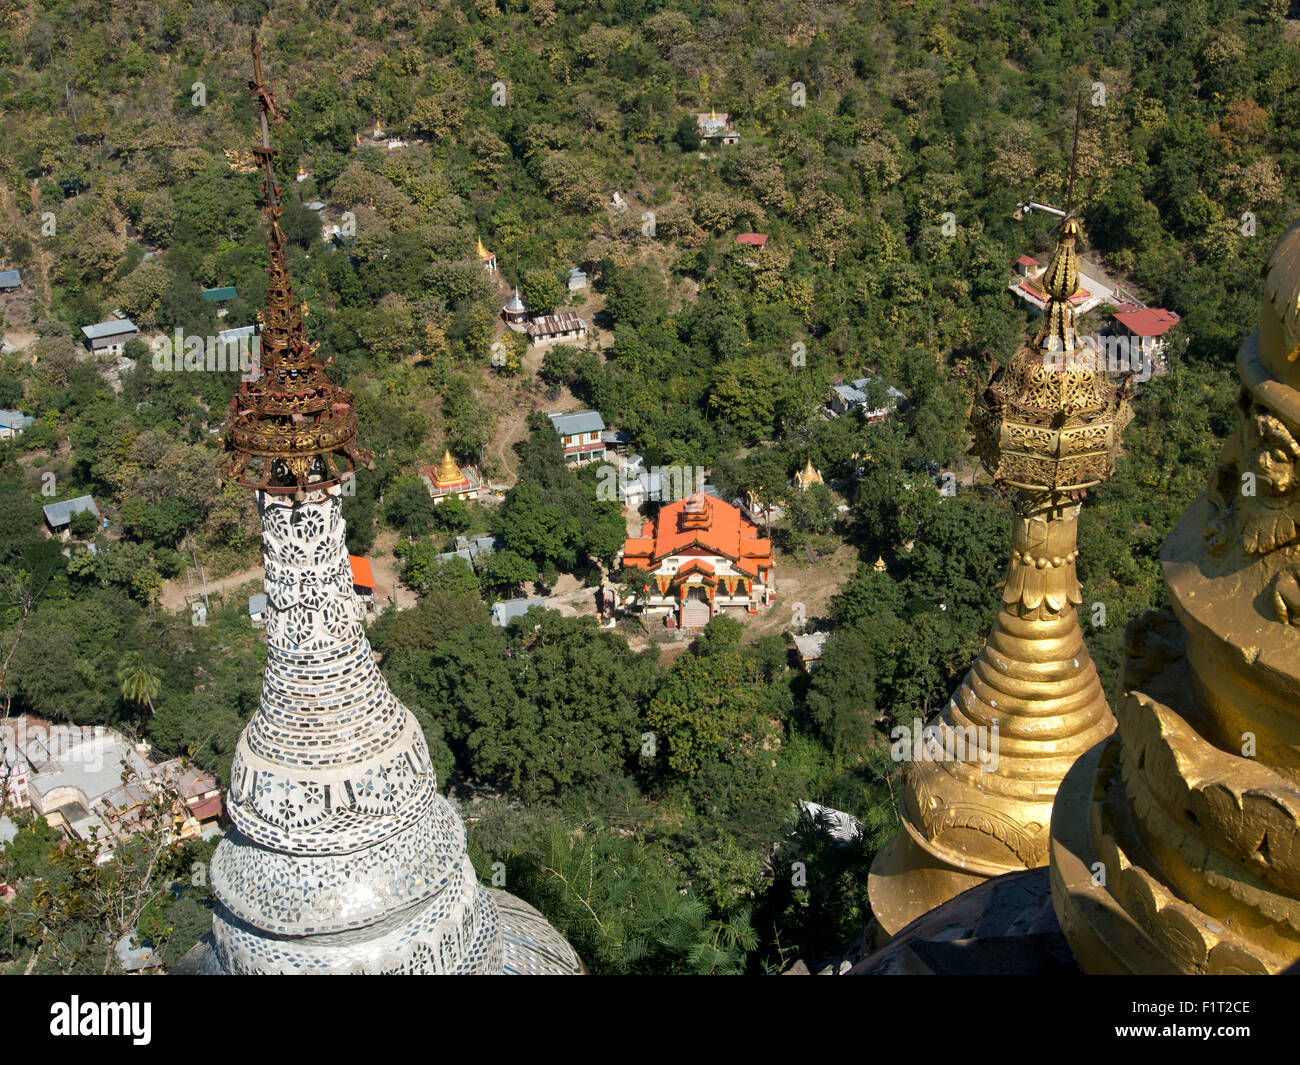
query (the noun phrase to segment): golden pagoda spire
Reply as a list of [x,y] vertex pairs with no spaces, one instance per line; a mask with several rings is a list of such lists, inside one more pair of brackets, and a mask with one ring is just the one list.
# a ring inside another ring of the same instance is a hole
[[438,474],[440,479],[445,481],[459,479],[461,476],[461,472],[449,450],[445,449]]
[[1233,432],[1226,442],[1205,491],[1180,517],[1162,548],[1161,561],[1170,607],[1149,613],[1131,624],[1118,691],[1116,734],[1078,763],[1061,788],[1052,819],[1051,892],[1058,920],[1081,966],[1090,973],[1279,973],[1300,964],[1300,476],[1300,225],[1297,221],[1283,237],[1264,268],[1264,296],[1258,331],[1243,342],[1236,360],[1241,384]]
[[481,236],[477,236],[476,239],[477,244],[476,251],[477,258],[480,260],[485,260],[491,258],[491,253],[487,251],[481,239]]
[[1112,476],[1122,430],[1131,417],[1126,398],[1127,382],[1110,383],[1078,346],[1071,297],[1077,284],[1077,222],[1067,214],[1047,276],[1048,306],[1034,340],[1021,348],[976,399],[971,416],[976,453],[996,483],[1010,490],[1013,513],[1012,555],[1001,590],[999,611],[993,630],[957,692],[924,731],[924,742],[901,749],[908,759],[900,811],[905,831],[879,851],[868,880],[872,909],[881,930],[889,937],[920,915],[991,876],[1047,864],[1051,808],[1060,782],[1076,760],[1112,732],[1115,723],[1084,641],[1075,608],[1083,599],[1076,571],[1078,515],[1085,490]]
[[330,379],[303,327],[304,308],[295,301],[286,261],[286,241],[278,223],[282,210],[272,164],[277,150],[270,144],[269,119],[279,120],[273,95],[263,84],[258,42],[255,31],[252,36],[254,75],[248,90],[259,107],[261,142],[251,149],[264,171],[263,192],[269,254],[267,302],[260,332],[259,376],[253,381],[242,381],[230,404],[221,444],[227,453],[220,466],[226,476],[242,485],[275,494],[294,493],[300,500],[308,489],[322,489],[341,482],[360,465],[372,465],[371,454],[357,446],[358,426],[351,393],[341,389]]

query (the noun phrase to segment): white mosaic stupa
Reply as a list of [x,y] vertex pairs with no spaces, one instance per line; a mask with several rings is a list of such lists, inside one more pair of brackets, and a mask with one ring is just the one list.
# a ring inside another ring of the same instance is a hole
[[267,121],[275,106],[262,81],[254,40],[255,81],[249,89],[260,107],[271,264],[260,377],[241,386],[232,403],[223,440],[226,475],[257,492],[268,600],[267,659],[261,701],[238,742],[227,803],[233,826],[214,854],[211,879],[216,900],[211,943],[195,967],[202,973],[398,973],[577,974],[582,965],[570,946],[526,903],[479,883],[466,851],[464,823],[438,790],[425,739],[411,712],[396,699],[378,669],[362,625],[363,607],[354,593],[341,511],[341,485],[368,455],[355,445],[356,425],[350,394],[333,385],[304,332],[288,280]]

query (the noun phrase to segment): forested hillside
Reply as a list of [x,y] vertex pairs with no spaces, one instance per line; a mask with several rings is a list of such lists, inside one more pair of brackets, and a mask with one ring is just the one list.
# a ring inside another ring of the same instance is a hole
[[[333,377],[356,393],[363,443],[377,458],[344,506],[353,551],[390,553],[419,602],[384,614],[369,632],[390,682],[426,728],[443,786],[489,794],[468,819],[480,875],[504,861],[510,888],[541,907],[597,972],[765,972],[833,950],[867,922],[865,869],[894,820],[898,768],[880,745],[890,727],[942,706],[987,633],[1010,542],[1008,505],[981,475],[947,499],[933,488],[926,465],[972,474],[966,415],[974,389],[1023,342],[1031,322],[1006,287],[1018,255],[1050,255],[1057,219],[1016,209],[1025,200],[1065,206],[1076,104],[1082,100],[1075,192],[1089,255],[1134,292],[1181,315],[1164,375],[1134,384],[1134,417],[1114,481],[1089,493],[1080,532],[1085,628],[1107,690],[1113,689],[1128,620],[1162,600],[1157,552],[1174,519],[1203,487],[1230,421],[1237,344],[1256,327],[1260,264],[1300,207],[1300,25],[1283,1],[840,3],[518,0],[187,4],[0,0],[0,270],[19,269],[23,287],[2,295],[0,404],[36,419],[20,438],[0,444],[0,693],[10,712],[122,727],[223,774],[258,695],[264,651],[236,601],[199,629],[158,600],[196,559],[215,577],[257,564],[257,520],[250,491],[216,481],[217,435],[238,373],[156,371],[144,340],[128,343],[129,368],[111,366],[80,348],[81,327],[122,311],[150,337],[250,325],[265,297],[267,256],[256,175],[232,163],[255,139],[248,39],[255,27],[282,121],[273,128],[294,286]],[[809,458],[826,478],[777,527],[779,610],[788,613],[823,556],[850,547],[856,568],[819,619],[834,633],[814,676],[793,669],[786,639],[718,620],[687,650],[643,649],[638,630],[552,614],[502,632],[487,621],[491,599],[568,572],[594,585],[621,547],[622,517],[586,473],[566,469],[548,425],[521,419],[560,397],[599,410],[652,464],[702,465],[725,497],[780,493]],[[574,307],[595,326],[587,348],[553,347],[537,365],[497,313],[514,285],[533,310]],[[416,475],[447,449],[512,487],[500,509],[432,505]],[[908,403],[880,423],[821,415],[830,385],[867,374],[899,388]],[[45,535],[41,504],[91,492],[109,522],[64,544]],[[867,825],[860,847],[836,848],[793,817],[799,798],[850,811]],[[507,548],[480,570],[431,563],[455,532],[501,531]],[[138,651],[161,681],[152,712],[123,696],[116,666]],[[740,142],[701,148],[696,115],[727,114]],[[202,289],[237,287],[221,321]],[[0,942],[10,961],[35,949],[23,936]],[[498,259],[493,277],[475,259],[479,239]],[[742,231],[769,236],[761,252],[734,242]],[[571,295],[564,280],[576,266],[592,285]],[[793,861],[808,866],[807,888],[790,884]]]

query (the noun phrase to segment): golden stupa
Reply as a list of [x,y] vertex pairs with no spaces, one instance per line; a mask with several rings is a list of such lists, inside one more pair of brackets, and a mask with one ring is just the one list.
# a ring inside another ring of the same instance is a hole
[[435,487],[439,489],[447,489],[469,485],[469,479],[455,461],[449,450],[445,449],[440,465],[433,477]]
[[806,490],[815,484],[823,484],[824,480],[819,471],[815,469],[809,457],[804,468],[795,474],[795,480],[797,487],[801,490]]
[[1052,825],[1051,890],[1058,920],[1081,966],[1090,973],[1277,973],[1300,962],[1300,505],[1300,228],[1299,222],[1285,234],[1263,270],[1264,294],[1259,330],[1241,345],[1237,364],[1242,384],[1233,434],[1225,444],[1206,490],[1177,521],[1161,552],[1171,609],[1149,613],[1131,625],[1116,710],[1118,732],[1077,764],[1060,790]]
[[1078,343],[1071,297],[1078,289],[1077,221],[1067,216],[1044,281],[1049,300],[1035,338],[994,374],[971,413],[976,453],[995,481],[1010,490],[1013,509],[1013,546],[994,629],[957,692],[908,751],[900,813],[905,829],[879,852],[869,874],[869,897],[881,934],[891,936],[920,915],[990,877],[1047,864],[1051,805],[1062,779],[1078,757],[1111,734],[1115,724],[1081,632],[1075,608],[1082,596],[1076,572],[1078,515],[1085,490],[1111,477],[1122,431],[1132,415],[1125,398],[1127,382],[1116,384],[1095,368],[1091,351]]

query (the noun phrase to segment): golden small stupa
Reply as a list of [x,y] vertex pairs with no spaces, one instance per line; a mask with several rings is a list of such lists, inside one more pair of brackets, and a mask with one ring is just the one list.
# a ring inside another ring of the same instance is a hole
[[1114,723],[1074,610],[1082,595],[1076,572],[1078,515],[1086,489],[1112,477],[1122,431],[1131,416],[1125,397],[1127,382],[1116,384],[1094,367],[1090,351],[1078,342],[1071,296],[1078,289],[1076,219],[1065,217],[1052,261],[1044,275],[1049,301],[1034,340],[1015,354],[1009,366],[996,371],[972,409],[973,449],[996,483],[1010,489],[1013,511],[1013,546],[994,629],[955,695],[904,754],[908,759],[900,811],[905,830],[879,851],[869,877],[869,899],[881,933],[890,937],[923,913],[990,877],[1047,864],[1050,812],[1060,782],[1077,758],[1111,733]]
[[1171,609],[1149,613],[1130,626],[1116,712],[1118,732],[1077,764],[1060,791],[1052,821],[1051,886],[1055,913],[1080,965],[1089,973],[1278,973],[1300,961],[1300,480],[1300,229],[1298,222],[1285,234],[1263,270],[1264,292],[1259,330],[1243,342],[1236,361],[1242,385],[1234,425],[1204,493],[1182,515],[1164,544],[1161,559]]
[[819,471],[814,468],[809,457],[804,468],[796,474],[795,479],[797,485],[800,490],[806,490],[814,484],[824,484],[823,478]]
[[470,486],[470,480],[455,461],[449,450],[445,450],[440,465],[433,477],[435,488],[445,490]]
[[887,565],[882,555],[879,555],[873,566],[875,572],[885,572],[887,568]]

